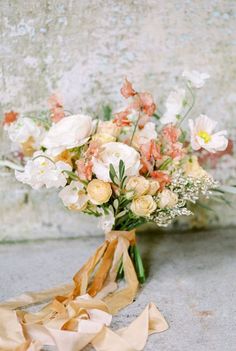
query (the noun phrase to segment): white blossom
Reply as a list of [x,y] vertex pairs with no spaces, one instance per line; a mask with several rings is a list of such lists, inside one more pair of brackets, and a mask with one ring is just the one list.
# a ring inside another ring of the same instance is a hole
[[177,89],[177,88],[171,92],[168,97],[165,104],[166,110],[164,114],[161,118],[160,120],[162,124],[167,124],[171,123],[175,124],[178,120],[178,116],[181,112],[182,111],[185,97],[185,90],[183,89]]
[[202,148],[212,153],[219,151],[223,151],[227,148],[228,142],[226,136],[228,131],[224,130],[214,133],[213,132],[217,124],[217,122],[211,119],[205,115],[201,115],[194,121],[189,119],[189,124],[191,135],[191,145],[194,150],[198,150]]
[[119,169],[119,164],[120,160],[123,160],[125,167],[125,174],[128,176],[133,176],[138,175],[140,166],[140,156],[138,152],[134,148],[122,143],[118,142],[111,142],[103,145],[102,149],[100,153],[97,158],[93,157],[93,172],[98,179],[105,181],[111,181],[109,174],[110,165],[112,164],[118,175]]
[[200,88],[204,86],[206,80],[210,78],[210,75],[207,73],[201,73],[195,70],[191,71],[184,71],[182,75],[189,83],[190,81],[191,86],[195,88]]
[[47,133],[42,143],[43,146],[47,148],[49,153],[55,156],[67,149],[80,146],[86,143],[88,139],[92,132],[93,128],[92,118],[90,116],[82,115],[71,115],[73,116],[66,117],[62,119],[58,122],[52,125],[52,126]]
[[21,182],[29,185],[35,189],[39,189],[45,185],[48,189],[53,187],[57,188],[65,186],[67,182],[67,175],[64,171],[71,171],[72,169],[70,165],[62,161],[59,161],[55,163],[51,160],[47,158],[45,154],[38,152],[36,152],[33,158],[27,161],[23,172],[19,171],[15,171],[15,175],[17,180]]

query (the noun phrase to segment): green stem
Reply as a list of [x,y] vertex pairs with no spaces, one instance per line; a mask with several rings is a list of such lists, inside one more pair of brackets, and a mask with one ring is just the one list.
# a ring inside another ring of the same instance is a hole
[[194,107],[195,103],[195,96],[190,86],[188,84],[186,85],[190,93],[192,98],[192,102],[189,108],[184,115],[182,119],[178,122],[177,126],[179,127],[185,119],[192,109]]
[[140,283],[140,284],[144,284],[146,279],[145,272],[142,260],[139,249],[138,248],[136,244],[132,247],[134,258],[135,267],[138,279]]
[[123,262],[123,258],[122,258],[119,266],[117,274],[117,278],[115,279],[120,280],[124,278],[124,271]]

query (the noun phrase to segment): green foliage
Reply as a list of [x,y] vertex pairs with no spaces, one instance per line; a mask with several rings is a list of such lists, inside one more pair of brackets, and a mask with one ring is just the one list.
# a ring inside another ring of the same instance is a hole
[[102,107],[103,113],[103,120],[107,121],[111,120],[112,116],[112,109],[109,105],[105,105]]

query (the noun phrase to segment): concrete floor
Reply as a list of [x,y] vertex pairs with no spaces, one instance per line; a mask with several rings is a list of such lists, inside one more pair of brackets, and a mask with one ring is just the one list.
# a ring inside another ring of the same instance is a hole
[[[148,279],[135,302],[113,319],[114,330],[129,323],[143,310],[147,302],[154,301],[169,322],[170,329],[164,333],[151,336],[145,349],[147,351],[236,351],[236,229],[214,231],[174,234],[151,233],[139,236],[141,250],[148,273]],[[17,295],[26,290],[39,290],[70,281],[72,276],[86,259],[101,242],[103,238],[95,237],[69,240],[33,242],[0,245],[0,296],[1,300]]]

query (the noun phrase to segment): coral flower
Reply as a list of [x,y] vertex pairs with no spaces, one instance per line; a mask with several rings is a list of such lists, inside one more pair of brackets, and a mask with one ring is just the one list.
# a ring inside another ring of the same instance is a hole
[[153,98],[151,94],[146,92],[142,93],[138,93],[135,95],[133,103],[129,106],[129,109],[133,109],[141,111],[146,114],[146,115],[151,116],[153,115],[156,109],[156,106],[153,100]]
[[114,123],[115,123],[117,127],[123,127],[130,126],[132,125],[132,121],[129,120],[127,116],[129,113],[129,111],[127,110],[125,111],[123,111],[116,114],[114,119],[113,122]]
[[160,184],[160,189],[162,190],[165,186],[170,184],[171,183],[171,179],[169,175],[161,171],[154,171],[151,173],[151,177],[158,181]]
[[141,146],[141,153],[147,160],[151,160],[151,158],[154,158],[156,160],[157,160],[162,158],[160,147],[156,142],[155,140],[151,140],[151,141]]
[[92,169],[93,165],[92,161],[89,161],[85,162],[85,161],[81,159],[76,161],[77,171],[77,173],[80,179],[85,180],[91,180],[92,178]]
[[126,78],[125,81],[120,91],[122,95],[126,98],[128,98],[135,95],[136,93],[136,92],[133,88],[131,82],[129,82]]
[[65,114],[62,102],[56,94],[53,94],[50,98],[49,96],[48,102],[50,109],[51,113],[51,117],[52,121],[56,123],[61,120],[61,119],[65,117]]
[[12,111],[5,113],[4,116],[3,124],[6,125],[8,125],[16,121],[18,117],[19,113]]
[[163,138],[167,140],[168,142],[175,143],[177,142],[179,138],[181,133],[180,129],[173,125],[174,124],[170,124],[163,128],[162,132]]

